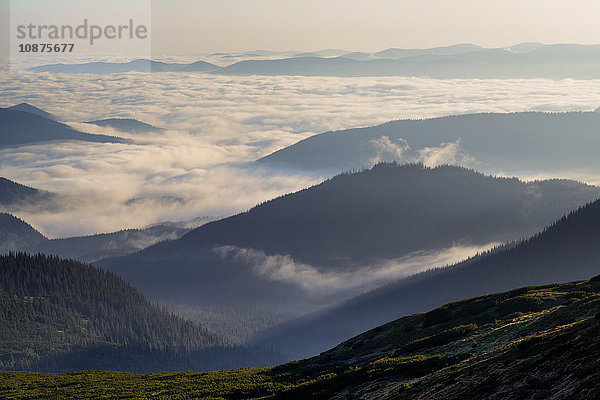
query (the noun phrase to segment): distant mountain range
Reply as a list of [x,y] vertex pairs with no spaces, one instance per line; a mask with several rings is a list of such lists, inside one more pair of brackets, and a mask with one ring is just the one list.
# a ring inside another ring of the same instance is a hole
[[359,333],[403,316],[430,310],[449,302],[524,286],[549,284],[587,278],[600,274],[600,248],[597,244],[600,240],[600,199],[559,220],[539,234],[526,241],[473,258],[450,267],[432,270],[398,281],[355,298],[331,309],[285,324],[264,335],[257,343],[265,343],[289,351],[288,355],[295,358],[316,354]]
[[600,136],[597,131],[600,124],[600,113],[593,112],[546,113],[534,112],[500,114],[471,114],[419,120],[402,120],[389,122],[378,126],[322,133],[310,137],[258,160],[258,164],[282,168],[337,172],[370,165],[377,161],[416,161],[466,164],[481,170],[508,171],[512,174],[531,173],[551,174],[568,171],[573,172],[600,173],[600,165],[595,149],[600,148]]
[[[173,72],[207,72],[226,75],[291,75],[314,76],[413,76],[437,78],[508,78],[591,79],[600,78],[600,46],[568,44],[545,45],[534,43],[525,43],[506,48],[484,48],[470,44],[465,44],[427,49],[400,49],[394,48],[375,53],[352,53],[332,52],[299,53],[255,52],[230,56],[247,59],[222,67],[201,61],[189,64],[173,64],[147,60],[136,60],[125,63],[98,62],[79,64],[51,64],[31,68],[35,72],[74,73]],[[271,59],[278,54],[285,58]],[[228,54],[219,54],[225,59]],[[255,59],[261,56],[268,59]]]
[[207,224],[174,241],[164,242],[126,257],[102,260],[96,264],[121,276],[140,289],[150,298],[171,303],[201,306],[255,307],[281,315],[282,311],[289,317],[330,304],[393,278],[388,275],[375,280],[375,274],[392,269],[395,277],[413,273],[403,263],[417,254],[417,263],[421,269],[426,258],[420,260],[419,255],[437,255],[456,246],[507,241],[530,235],[580,205],[598,198],[598,188],[570,181],[559,180],[525,183],[516,179],[494,178],[458,167],[425,168],[421,165],[382,164],[364,172],[339,176],[311,188],[266,202],[244,213]]
[[[516,52],[509,49],[484,49],[472,47],[470,51],[449,51],[445,52],[441,49],[415,50],[392,49],[372,55],[352,53],[348,55],[330,58],[314,57],[301,57],[272,60],[245,60],[211,72],[226,75],[291,75],[314,76],[413,76],[445,79],[454,78],[490,78],[507,79],[511,78],[592,79],[600,77],[598,70],[600,63],[600,46],[566,45],[549,45],[535,48],[528,52]],[[391,58],[381,58],[381,54]],[[465,44],[464,49],[470,48]]]
[[122,63],[116,62],[96,62],[76,64],[49,64],[31,68],[32,71],[37,72],[66,73],[91,73],[98,74],[117,73],[140,72],[204,72],[214,70],[220,67],[203,61],[199,61],[188,64],[172,64],[144,59],[139,59],[129,62]]
[[272,200],[243,213],[208,224],[186,235],[182,242],[210,245],[230,245],[261,250],[268,254],[287,254],[297,261],[326,269],[351,270],[355,266],[372,265],[382,259],[394,259],[418,251],[450,247],[454,243],[481,243],[500,242],[533,234],[565,213],[600,196],[600,188],[565,180],[553,180],[525,183],[515,178],[496,178],[460,167],[446,166],[427,168],[420,164],[399,165],[382,163],[362,172],[343,174],[314,187]]
[[481,51],[487,50],[480,46],[472,44],[459,44],[455,45],[425,49],[409,49],[391,48],[373,54],[379,58],[390,59],[397,59],[417,56],[430,55],[448,56]]
[[0,257],[0,340],[0,369],[58,372],[63,371],[98,369],[141,372],[175,370],[209,370],[277,362],[276,353],[264,348],[249,349],[231,346],[223,339],[190,322],[177,317],[146,300],[142,294],[112,274],[73,261],[39,255],[12,254]]
[[102,135],[96,135],[80,132],[71,128],[66,125],[40,115],[34,110],[22,111],[14,109],[0,108],[0,147],[15,146],[45,142],[50,141],[81,141],[107,143],[126,143],[127,140],[117,137]]

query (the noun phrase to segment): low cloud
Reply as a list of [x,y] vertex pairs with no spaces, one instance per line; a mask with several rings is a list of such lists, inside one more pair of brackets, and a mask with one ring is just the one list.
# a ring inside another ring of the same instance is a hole
[[296,261],[290,255],[268,255],[259,250],[232,246],[225,246],[217,247],[213,250],[222,257],[246,264],[252,268],[254,272],[269,279],[282,282],[295,284],[312,294],[330,294],[334,292],[361,291],[376,287],[386,282],[405,277],[433,268],[451,265],[500,245],[500,243],[490,243],[482,246],[470,245],[456,245],[449,248],[432,251],[425,251],[415,252],[401,258],[390,260],[380,260],[372,264],[354,268],[350,271],[337,272],[333,271],[323,272],[320,268]]
[[14,73],[0,75],[0,84],[3,88],[0,98],[0,106],[6,106],[25,101],[57,115],[61,120],[78,122],[111,117],[135,118],[167,129],[196,134],[214,140],[232,140],[246,144],[253,141],[272,140],[280,147],[312,134],[325,131],[372,125],[401,118],[423,118],[477,112],[549,111],[594,110],[599,104],[600,80],[579,81],[570,79],[560,81],[539,79],[523,80],[441,80],[421,78],[391,77],[342,78],[334,77],[232,77],[195,73],[162,73],[150,75],[139,73],[100,75],[88,74],[49,74]]
[[37,209],[28,207],[14,213],[50,237],[63,237],[145,226],[162,221],[186,221],[201,216],[225,216],[250,208],[256,204],[284,193],[301,189],[320,181],[321,177],[298,175],[275,175],[271,172],[242,165],[229,164],[225,161],[235,149],[215,146],[193,145],[185,142],[166,145],[149,144],[141,145],[78,143],[39,145],[0,150],[2,175],[34,187],[61,194],[50,210],[46,205]]
[[459,165],[465,167],[469,167],[473,168],[478,164],[474,157],[469,156],[465,150],[460,146],[460,140],[457,141],[448,143],[443,143],[436,147],[428,147],[418,150],[418,154],[417,161],[421,162],[428,167],[436,167],[442,165]]
[[371,146],[376,152],[376,155],[369,161],[373,164],[380,162],[388,162],[395,161],[399,162],[406,161],[407,157],[406,153],[410,150],[410,146],[404,139],[400,138],[394,141],[387,136],[381,136],[380,138],[374,139],[369,142]]
[[415,154],[406,140],[399,138],[394,141],[387,136],[381,136],[380,138],[371,140],[368,144],[376,151],[376,155],[370,160],[370,165],[382,162],[388,162],[395,161],[399,163],[412,162],[418,162],[423,164],[428,167],[436,167],[442,165],[459,165],[465,167],[474,168],[479,164],[475,158],[470,156],[462,147],[460,143],[460,139],[454,142],[442,143],[438,146],[434,147],[427,147],[417,150]]

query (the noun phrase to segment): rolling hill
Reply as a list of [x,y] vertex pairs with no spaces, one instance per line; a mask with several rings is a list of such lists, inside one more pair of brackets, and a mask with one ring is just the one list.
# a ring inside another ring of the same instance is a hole
[[561,219],[540,233],[525,241],[481,255],[449,267],[428,271],[382,287],[357,297],[331,309],[284,324],[265,334],[256,343],[265,343],[288,350],[295,358],[316,354],[354,335],[405,315],[427,311],[448,302],[529,285],[540,285],[588,278],[600,273],[600,248],[596,245],[600,239],[600,199]]
[[126,143],[126,139],[110,136],[89,134],[77,131],[66,125],[30,112],[0,108],[0,147],[15,146],[51,141],[81,141],[107,143]]
[[257,161],[260,165],[303,170],[346,171],[352,168],[362,168],[376,161],[411,161],[459,163],[475,166],[481,170],[503,171],[514,174],[553,174],[585,171],[589,174],[600,173],[600,166],[594,150],[600,146],[598,131],[600,124],[600,113],[590,112],[550,113],[527,112],[502,114],[473,114],[418,120],[404,120],[388,122],[379,126],[323,133],[308,138],[265,157]]
[[104,260],[95,264],[121,276],[150,298],[171,303],[202,306],[254,307],[280,314],[282,310],[289,317],[337,302],[368,289],[414,272],[407,265],[416,265],[421,269],[446,264],[436,256],[464,246],[495,243],[529,236],[580,205],[598,198],[598,188],[569,181],[556,180],[525,183],[515,179],[495,178],[462,168],[448,166],[431,169],[418,165],[383,164],[358,173],[341,175],[311,188],[266,202],[246,212],[204,225],[175,241],[161,243],[126,257]]
[[275,367],[204,373],[178,373],[143,375],[103,372],[83,372],[59,375],[0,372],[3,383],[0,394],[8,398],[79,398],[102,397],[118,399],[151,397],[160,395],[182,399],[212,398],[239,399],[429,399],[559,398],[590,399],[600,397],[600,346],[597,338],[600,331],[600,277],[587,281],[523,288],[449,304],[427,313],[405,317],[359,335],[316,357]]
[[214,369],[247,364],[250,358],[268,363],[271,355],[267,349],[248,349],[231,347],[221,338],[190,322],[177,317],[146,300],[142,294],[114,275],[77,262],[41,255],[33,256],[20,253],[0,257],[0,355],[0,370],[59,371],[101,369],[136,371],[144,371],[193,369],[197,370]]

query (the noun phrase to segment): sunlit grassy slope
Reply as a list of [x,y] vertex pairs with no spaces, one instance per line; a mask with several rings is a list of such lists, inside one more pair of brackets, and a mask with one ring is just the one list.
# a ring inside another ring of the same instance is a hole
[[589,281],[525,288],[448,304],[431,312],[405,317],[362,334],[315,358],[289,363],[278,367],[204,373],[162,373],[145,375],[110,372],[81,372],[62,374],[43,374],[20,372],[4,372],[0,374],[0,397],[8,399],[164,398],[183,399],[317,399],[322,398],[351,399],[418,399],[449,398],[454,399],[503,398],[597,398],[600,394],[600,344],[597,339],[600,333],[600,276]]

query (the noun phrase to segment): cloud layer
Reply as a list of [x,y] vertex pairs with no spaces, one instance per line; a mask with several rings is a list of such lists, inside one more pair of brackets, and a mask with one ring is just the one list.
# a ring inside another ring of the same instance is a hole
[[[118,75],[14,74],[0,73],[0,107],[27,102],[46,110],[79,129],[94,133],[114,134],[131,138],[136,144],[52,143],[0,150],[0,175],[28,185],[65,194],[69,200],[63,213],[24,213],[18,214],[50,237],[57,237],[110,231],[130,227],[140,227],[160,221],[189,219],[203,215],[226,215],[247,209],[261,201],[317,183],[322,177],[256,169],[247,163],[306,137],[325,131],[372,125],[395,119],[428,117],[474,112],[594,110],[600,103],[600,81],[552,80],[441,80],[396,77],[372,78],[294,77],[231,77],[175,73],[146,74],[136,73]],[[134,118],[168,129],[160,133],[128,134],[79,122],[110,117]],[[473,160],[461,152],[460,141],[422,150],[418,159],[429,165],[449,162],[472,166]],[[382,138],[374,144],[383,159],[398,159],[405,153],[406,145]]]

